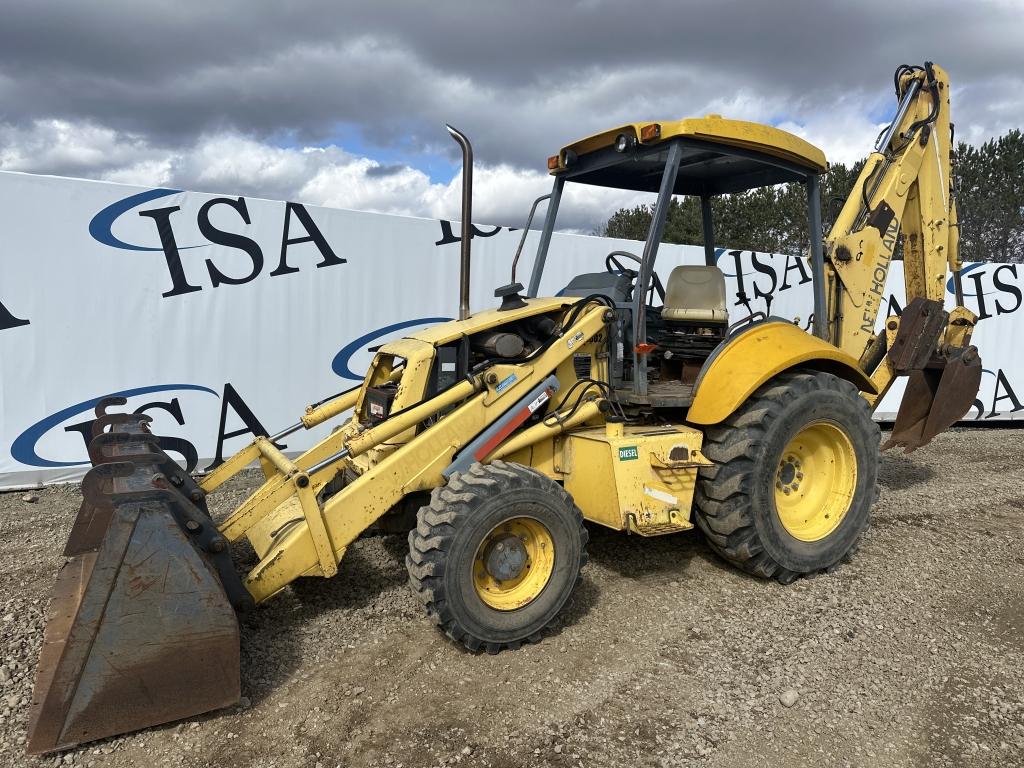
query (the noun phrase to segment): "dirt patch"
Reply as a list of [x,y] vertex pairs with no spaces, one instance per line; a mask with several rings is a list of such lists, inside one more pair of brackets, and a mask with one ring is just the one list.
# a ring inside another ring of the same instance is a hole
[[[350,549],[336,579],[309,581],[287,590],[242,620],[243,707],[83,747],[62,757],[30,760],[22,755],[28,702],[47,601],[78,499],[76,488],[46,488],[35,504],[22,501],[20,492],[0,495],[7,573],[0,586],[0,718],[0,765],[189,766],[520,766],[989,766],[1020,764],[1024,748],[1024,508],[1024,430],[950,431],[914,455],[886,455],[874,525],[854,561],[832,574],[784,587],[745,576],[717,560],[695,533],[647,540],[593,528],[586,576],[567,611],[541,644],[494,656],[469,654],[448,642],[425,617],[406,585],[403,536],[363,538]],[[253,478],[241,478],[213,497],[221,513],[243,501]],[[788,690],[798,694],[792,707],[779,702]]]

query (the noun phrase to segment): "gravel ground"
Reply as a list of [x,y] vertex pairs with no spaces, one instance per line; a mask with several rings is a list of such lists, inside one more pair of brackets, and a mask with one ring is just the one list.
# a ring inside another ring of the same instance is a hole
[[[593,528],[590,563],[569,611],[542,643],[495,656],[473,655],[447,642],[430,623],[406,586],[403,536],[366,538],[350,549],[337,578],[281,594],[242,621],[243,706],[34,761],[23,756],[27,708],[48,598],[77,502],[77,488],[48,488],[29,504],[20,492],[0,495],[9,575],[0,582],[0,761],[3,765],[132,766],[490,766],[1024,766],[1024,519],[1024,430],[950,431],[916,454],[885,456],[873,526],[855,560],[835,573],[785,587],[747,577],[718,561],[695,533],[647,540]],[[214,496],[223,512],[243,499],[251,476]]]

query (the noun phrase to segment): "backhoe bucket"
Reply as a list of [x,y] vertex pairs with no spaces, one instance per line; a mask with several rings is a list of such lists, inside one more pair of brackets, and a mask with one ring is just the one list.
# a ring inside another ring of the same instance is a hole
[[928,443],[937,435],[962,418],[972,406],[979,390],[982,374],[981,361],[974,346],[954,350],[925,368],[911,371],[890,439],[881,446],[882,450],[900,446],[908,453]]
[[202,491],[159,447],[159,439],[148,433],[146,416],[105,415],[100,404],[96,431],[111,429],[94,437],[89,452],[94,465],[82,483],[83,502],[64,553],[71,558],[58,575],[39,661],[30,716],[27,752],[38,754],[182,718],[237,703],[240,695],[239,632],[235,610],[252,602],[232,568],[229,549],[206,512]]

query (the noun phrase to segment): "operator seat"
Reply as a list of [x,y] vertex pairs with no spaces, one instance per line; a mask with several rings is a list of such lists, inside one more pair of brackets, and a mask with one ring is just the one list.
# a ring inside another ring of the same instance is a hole
[[664,363],[681,364],[686,367],[704,360],[725,337],[728,329],[728,315],[724,275],[717,266],[682,265],[674,268],[668,278],[664,303],[659,314],[648,319],[648,338],[655,341]]
[[683,322],[697,324],[728,324],[725,281],[722,271],[716,266],[681,265],[674,268],[668,279],[662,317],[666,321]]

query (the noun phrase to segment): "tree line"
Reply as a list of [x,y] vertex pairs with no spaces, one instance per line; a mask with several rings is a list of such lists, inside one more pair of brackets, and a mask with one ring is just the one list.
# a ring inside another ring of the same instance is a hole
[[[960,252],[962,261],[1024,262],[1024,132],[1014,129],[977,147],[961,142],[955,147],[954,178],[960,224]],[[805,187],[799,183],[793,183],[712,198],[715,242],[731,248],[776,253],[805,253],[809,248]],[[841,163],[830,163],[822,179],[822,219],[827,229],[851,191],[865,161],[861,160],[849,167]],[[662,242],[685,244],[702,244],[700,200],[695,197],[673,198]],[[654,206],[641,205],[616,211],[597,232],[604,236],[645,241]]]

